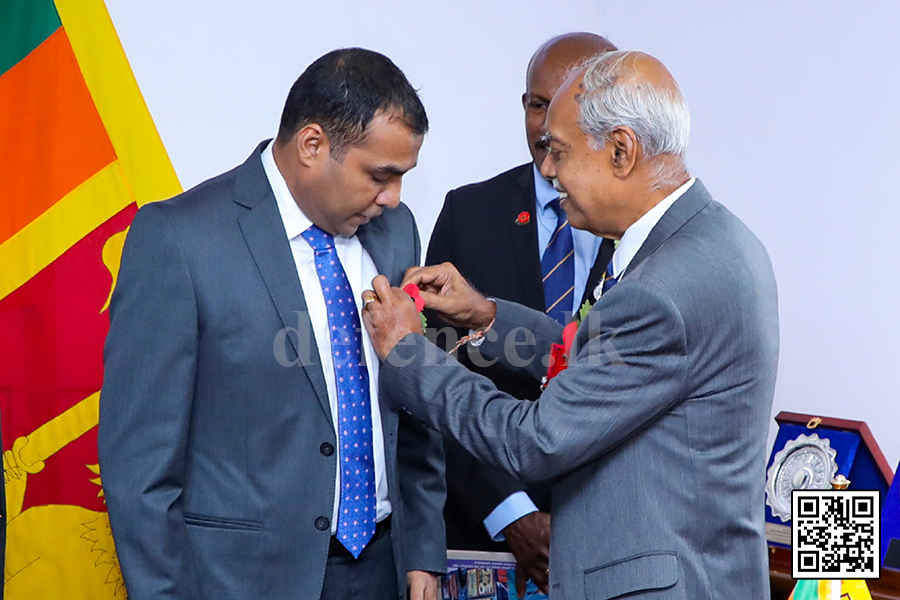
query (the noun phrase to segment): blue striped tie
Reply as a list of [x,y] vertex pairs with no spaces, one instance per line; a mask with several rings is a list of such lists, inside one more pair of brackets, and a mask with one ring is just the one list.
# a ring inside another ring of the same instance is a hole
[[362,360],[361,325],[352,290],[335,248],[333,236],[313,225],[301,234],[314,250],[316,269],[327,308],[337,394],[341,492],[336,537],[357,559],[375,532],[376,516],[376,498],[368,371]]
[[557,226],[544,252],[541,262],[546,313],[563,325],[567,322],[572,313],[574,289],[574,274],[575,268],[573,235],[565,213],[561,208],[558,199],[554,199],[549,205],[557,215]]

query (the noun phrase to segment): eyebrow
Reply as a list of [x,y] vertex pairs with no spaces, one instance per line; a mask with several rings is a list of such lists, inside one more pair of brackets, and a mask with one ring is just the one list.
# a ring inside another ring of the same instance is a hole
[[557,137],[555,137],[549,132],[544,132],[538,140],[538,143],[548,147],[553,143],[563,147],[568,147],[567,143]]
[[383,174],[394,175],[402,176],[408,171],[394,165],[387,165],[383,166],[375,167],[374,172]]

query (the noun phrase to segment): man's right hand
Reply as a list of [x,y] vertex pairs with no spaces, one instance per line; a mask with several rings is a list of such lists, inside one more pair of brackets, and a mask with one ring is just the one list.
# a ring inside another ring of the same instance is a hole
[[406,273],[401,287],[411,283],[418,287],[426,307],[436,312],[445,321],[453,326],[464,327],[474,330],[488,326],[493,320],[496,313],[496,304],[488,300],[472,287],[450,262],[435,266],[410,268]]
[[526,590],[526,581],[530,578],[542,593],[548,594],[549,570],[550,514],[543,512],[537,511],[528,514],[515,521],[503,529],[503,533],[517,562],[516,571],[516,590],[518,598],[524,598]]

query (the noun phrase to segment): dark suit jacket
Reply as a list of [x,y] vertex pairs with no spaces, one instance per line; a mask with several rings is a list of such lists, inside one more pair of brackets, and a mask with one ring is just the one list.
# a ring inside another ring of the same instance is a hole
[[[711,198],[699,180],[662,216],[616,285],[596,303],[578,329],[572,349],[573,363],[552,381],[537,402],[518,401],[443,355],[421,335],[409,334],[386,359],[380,378],[385,390],[406,409],[461,442],[475,456],[527,481],[553,481],[550,587],[553,599],[762,600],[769,599],[768,560],[764,528],[764,498],[766,443],[778,361],[777,293],[772,267],[764,247],[740,221]],[[483,344],[484,355],[505,360],[503,342],[515,327],[531,329],[544,351],[561,337],[562,327],[543,313],[499,300],[494,328],[499,337]],[[544,369],[537,359],[523,366],[536,380]],[[409,365],[396,368],[398,358]]]
[[[449,192],[432,234],[426,257],[426,264],[452,263],[480,291],[487,296],[511,301],[542,311],[545,307],[537,230],[536,203],[532,162],[514,168],[484,182],[468,185]],[[526,489],[521,482],[474,459],[450,439],[445,442],[448,495],[445,517],[449,548],[495,550],[506,547],[491,541],[482,522],[498,504],[514,492]],[[500,364],[482,368],[464,351],[460,357],[461,362],[474,371],[490,378],[499,389],[518,398],[533,400],[540,395],[539,386],[534,380]],[[602,245],[590,274],[579,306],[591,294],[612,256],[613,243],[607,240]],[[538,485],[528,490],[540,509],[549,511],[549,488]],[[517,225],[517,217],[523,212],[530,214],[530,223]],[[429,327],[444,326],[434,315],[429,315]],[[440,336],[437,343],[447,349],[446,338]]]
[[[118,282],[111,304],[111,325],[105,349],[105,376],[100,405],[99,447],[103,484],[119,558],[130,600],[172,598],[304,600],[320,596],[326,566],[335,489],[336,442],[325,381],[296,268],[277,206],[260,159],[261,144],[244,164],[167,201],[145,205],[136,215],[126,241]],[[406,415],[400,419],[381,397],[386,471],[393,512],[392,533],[399,589],[405,591],[405,572],[414,569],[441,571],[445,566],[442,508],[444,485],[440,440]],[[403,205],[360,228],[358,236],[379,269],[396,286],[419,257],[418,235],[411,212]]]

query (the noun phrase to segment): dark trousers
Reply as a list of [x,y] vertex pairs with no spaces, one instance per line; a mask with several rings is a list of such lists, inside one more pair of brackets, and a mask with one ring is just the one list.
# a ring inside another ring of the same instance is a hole
[[354,559],[349,552],[331,552],[327,563],[321,600],[351,600],[355,599],[376,600],[396,600],[399,596],[397,575],[389,528],[377,539],[371,540],[358,558]]

